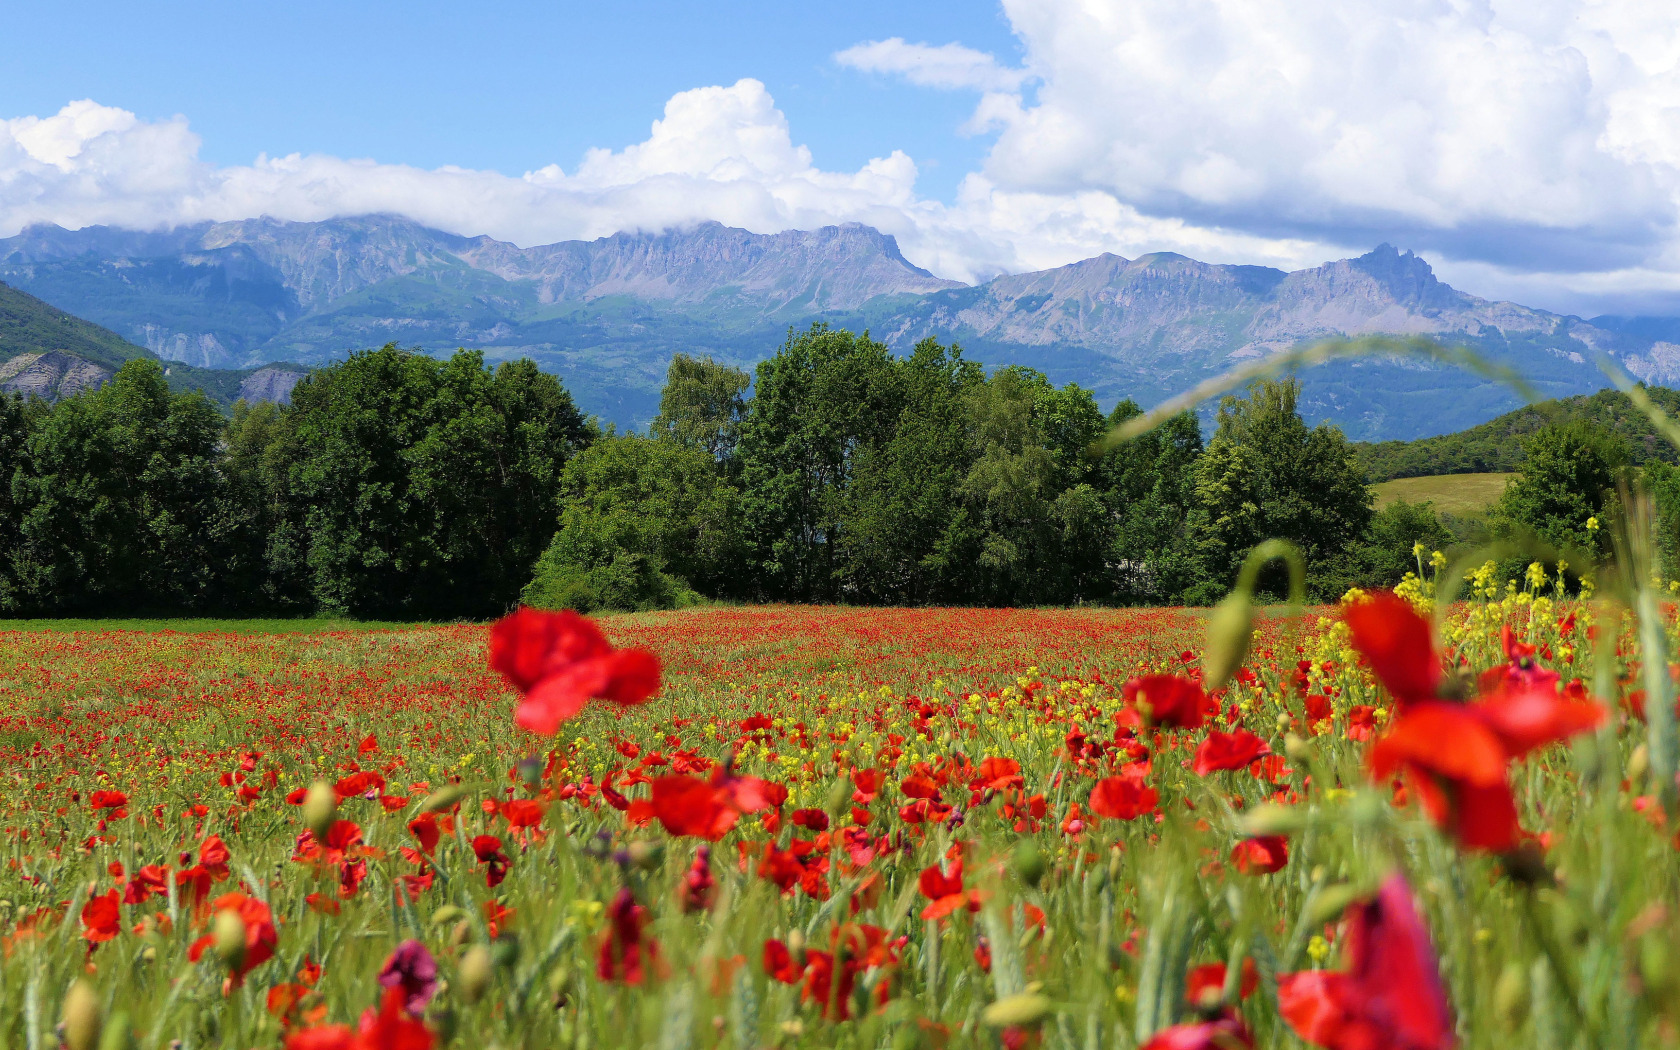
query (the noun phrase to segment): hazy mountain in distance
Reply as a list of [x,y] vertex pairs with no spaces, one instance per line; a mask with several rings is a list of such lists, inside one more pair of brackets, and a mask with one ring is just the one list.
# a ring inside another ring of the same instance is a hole
[[[668,358],[676,351],[702,352],[747,366],[771,354],[791,327],[822,320],[870,331],[901,351],[927,336],[956,341],[987,365],[1023,364],[1096,390],[1105,406],[1126,395],[1148,405],[1240,363],[1330,335],[1422,334],[1466,345],[1522,371],[1549,397],[1588,392],[1606,385],[1594,361],[1603,354],[1654,383],[1680,380],[1680,331],[1648,323],[1591,322],[1468,295],[1438,281],[1425,261],[1385,245],[1366,255],[1293,272],[1255,266],[1215,265],[1164,252],[1130,260],[1107,254],[1045,271],[1004,276],[974,287],[940,279],[906,261],[892,237],[858,224],[763,236],[709,222],[696,227],[523,248],[490,238],[453,236],[393,215],[308,223],[255,219],[147,233],[100,227],[72,231],[38,225],[0,243],[0,279],[111,328],[162,357],[205,367],[251,367],[279,359],[319,364],[388,340],[441,353],[463,346],[482,350],[490,360],[522,355],[561,375],[586,409],[625,425],[650,419]],[[1473,426],[1517,405],[1511,393],[1467,374],[1411,362],[1371,360],[1316,369],[1306,376],[1305,412],[1339,423],[1356,439],[1407,438]]]

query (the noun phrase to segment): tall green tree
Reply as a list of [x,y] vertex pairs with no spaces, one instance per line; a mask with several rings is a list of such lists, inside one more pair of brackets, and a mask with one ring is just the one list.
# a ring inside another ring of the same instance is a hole
[[751,376],[742,369],[713,361],[710,356],[698,357],[677,353],[670,363],[661,396],[660,411],[651,428],[655,436],[683,445],[701,448],[721,464],[733,464],[740,437],[746,403],[745,394],[751,384]]
[[1616,503],[1615,488],[1631,457],[1625,440],[1584,419],[1546,425],[1524,442],[1524,459],[1521,473],[1511,481],[1494,509],[1495,533],[1508,536],[1531,533],[1553,546],[1591,549],[1608,536],[1608,528],[1595,534],[1586,527],[1589,517],[1605,518]]
[[484,367],[481,353],[462,350],[444,362],[391,344],[316,373],[293,390],[290,498],[299,502],[312,594],[321,607],[361,615],[433,618],[495,614],[516,600],[551,532],[560,470],[568,456],[589,442],[591,432],[558,381],[525,362],[504,363],[494,374]]
[[833,600],[845,594],[841,555],[846,543],[846,496],[859,452],[881,443],[897,413],[897,392],[892,382],[893,360],[887,347],[867,337],[818,323],[803,333],[792,333],[775,355],[758,366],[754,396],[741,429],[741,508],[750,577],[763,597],[804,600]]
[[[1172,417],[1147,433],[1111,449],[1095,464],[1093,482],[1101,493],[1113,523],[1107,556],[1113,571],[1114,600],[1123,604],[1170,604],[1195,585],[1199,571],[1188,532],[1189,511],[1196,497],[1197,465],[1204,449],[1199,424],[1193,413],[1187,411]],[[1109,429],[1121,425],[1143,413],[1134,401],[1126,399],[1117,404],[1106,420]]]
[[[1297,412],[1300,381],[1293,379],[1263,380],[1252,385],[1246,398],[1226,397],[1219,408],[1217,429],[1199,462],[1189,529],[1206,583],[1196,598],[1204,601],[1221,595],[1231,585],[1242,562],[1251,549],[1267,538],[1289,539],[1302,550],[1310,571],[1329,564],[1363,535],[1371,516],[1372,493],[1351,447],[1339,429],[1323,424],[1309,429]],[[1264,577],[1268,590],[1283,590],[1281,573]],[[1314,586],[1318,597],[1326,598],[1333,584]]]
[[107,385],[60,402],[32,428],[25,448],[28,469],[14,471],[11,488],[20,537],[13,560],[14,586],[25,604],[44,611],[106,613],[215,607],[226,548],[213,529],[225,496],[225,481],[218,466],[223,419],[202,393],[170,394],[161,365],[147,358],[127,362]]
[[18,553],[22,539],[19,508],[13,494],[14,479],[27,472],[27,445],[32,419],[21,396],[0,393],[0,614],[21,609],[23,600],[14,577],[13,559]]
[[959,347],[943,347],[931,338],[921,341],[907,358],[894,363],[887,379],[894,391],[886,400],[897,412],[878,440],[857,450],[844,503],[840,556],[849,594],[859,601],[910,603],[962,600],[973,566],[951,558],[945,548],[952,512],[968,463],[968,399],[986,380],[980,365],[963,359]]
[[532,583],[523,591],[527,603],[543,607],[648,609],[673,607],[695,588],[713,595],[729,593],[737,581],[738,537],[735,491],[721,473],[717,459],[704,447],[632,435],[605,436],[566,464],[562,482],[559,528],[536,567]]

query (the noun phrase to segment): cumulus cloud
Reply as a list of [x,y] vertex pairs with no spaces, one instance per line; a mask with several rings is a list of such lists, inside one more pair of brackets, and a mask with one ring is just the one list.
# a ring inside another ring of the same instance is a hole
[[1032,105],[995,107],[986,120],[1001,132],[984,171],[997,185],[1055,195],[1097,189],[1150,213],[1259,234],[1356,243],[1382,238],[1512,268],[1593,269],[1638,266],[1672,239],[1680,177],[1680,20],[1643,0],[1006,0],[1005,9],[1042,84]]
[[913,84],[944,89],[972,89],[990,92],[1008,92],[1017,90],[1030,75],[1026,70],[1006,68],[1000,65],[992,55],[954,43],[937,46],[907,43],[903,38],[896,37],[886,40],[862,43],[836,53],[833,57],[840,65],[866,72],[901,76]]
[[1053,266],[1104,251],[1137,252],[1168,248],[1218,258],[1298,262],[1312,253],[1294,241],[1236,235],[1227,239],[1171,218],[1149,218],[1098,190],[1059,195],[1001,189],[979,174],[969,176],[950,205],[916,195],[917,164],[901,150],[872,160],[853,172],[826,171],[816,166],[761,82],[746,78],[733,85],[697,88],[672,97],[644,140],[617,151],[592,149],[572,171],[553,164],[518,177],[458,167],[428,169],[319,155],[263,156],[250,165],[217,167],[198,159],[199,140],[183,118],[148,123],[120,109],[80,100],[49,117],[0,121],[0,236],[40,221],[74,228],[96,224],[152,229],[265,215],[299,221],[390,211],[452,232],[489,235],[524,245],[609,235],[622,230],[655,230],[714,220],[764,233],[858,220],[895,235],[912,261],[955,279],[974,280],[1004,272]]

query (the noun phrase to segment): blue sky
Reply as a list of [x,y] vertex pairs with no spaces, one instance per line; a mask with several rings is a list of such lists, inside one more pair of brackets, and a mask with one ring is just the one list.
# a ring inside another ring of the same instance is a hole
[[1473,293],[1571,312],[1680,312],[1680,10],[1645,0],[1036,0],[880,2],[315,3],[13,3],[0,68],[0,237],[37,222],[155,227],[265,215],[301,221],[387,210],[448,230],[531,244],[716,220],[764,233],[857,220],[895,235],[911,261],[960,281],[1057,266],[1099,254],[1174,251],[1205,260],[1303,268],[1389,242],[1425,256],[1443,278]]
[[957,133],[973,107],[974,95],[930,91],[836,65],[834,53],[862,41],[896,37],[942,44],[952,40],[1014,60],[1020,47],[996,4],[947,0],[819,2],[616,0],[612,3],[304,2],[282,3],[44,3],[17,6],[8,12],[9,35],[31,43],[0,62],[0,116],[52,113],[72,99],[91,98],[153,121],[184,114],[204,141],[200,157],[217,164],[247,164],[259,154],[323,153],[432,168],[451,163],[515,175],[556,162],[570,168],[590,146],[618,148],[643,139],[668,98],[681,90],[753,77],[763,82],[822,168],[848,171],[902,146],[922,166],[922,193],[947,200],[959,179],[983,159],[987,138]]

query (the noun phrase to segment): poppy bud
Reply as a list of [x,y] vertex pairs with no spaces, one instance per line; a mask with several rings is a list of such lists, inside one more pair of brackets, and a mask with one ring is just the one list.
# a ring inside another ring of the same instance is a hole
[[1119,846],[1110,847],[1107,871],[1108,880],[1110,884],[1118,884],[1122,870],[1122,854]]
[[804,937],[800,930],[796,929],[789,933],[786,942],[790,956],[797,965],[802,968],[805,964]]
[[1293,733],[1285,735],[1285,752],[1288,758],[1298,763],[1308,763],[1316,759],[1316,750],[1307,740]]
[[1045,996],[1035,993],[1019,993],[996,1001],[984,1009],[981,1016],[984,1023],[991,1027],[1002,1028],[1037,1024],[1050,1013],[1052,1003]]
[[1204,687],[1210,690],[1219,689],[1226,685],[1247,657],[1252,634],[1252,605],[1247,591],[1235,591],[1222,600],[1208,617],[1208,641],[1203,655]]
[[628,850],[630,863],[643,871],[651,871],[657,868],[663,860],[665,848],[663,843],[650,840],[640,840],[630,844]]
[[1510,963],[1503,969],[1494,987],[1493,1003],[1495,1015],[1507,1030],[1513,1033],[1522,1027],[1528,1016],[1530,1007],[1530,983],[1528,975],[1524,968],[1515,963]]
[[1642,781],[1649,769],[1649,753],[1647,745],[1642,742],[1633,751],[1629,757],[1626,769],[1629,781],[1636,786]]
[[70,1050],[96,1050],[103,1026],[102,1010],[99,995],[86,980],[78,980],[67,993],[63,1006],[64,1044]]
[[482,945],[474,945],[464,953],[458,965],[458,971],[462,997],[467,1004],[474,1004],[481,999],[488,988],[494,973],[494,963],[490,951]]
[[473,926],[470,920],[463,918],[457,922],[451,930],[450,942],[454,947],[459,947],[473,940],[474,932]]
[[434,911],[430,919],[430,925],[440,926],[460,921],[468,916],[465,910],[455,905],[443,905]]
[[1046,871],[1046,864],[1042,851],[1033,839],[1023,839],[1014,851],[1013,866],[1018,876],[1029,886],[1036,887],[1042,879]]
[[467,795],[467,789],[460,784],[448,784],[428,795],[419,808],[422,813],[431,813],[446,810],[453,806]]
[[126,1011],[120,1010],[113,1014],[106,1025],[99,1043],[99,1050],[134,1050],[135,1045],[129,1016]]
[[247,940],[247,930],[245,922],[239,911],[233,908],[222,908],[217,912],[212,924],[212,945],[216,954],[230,970],[239,971],[244,960]]
[[304,800],[302,811],[304,822],[318,843],[324,843],[336,816],[336,795],[331,785],[323,781],[316,781],[310,786]]

